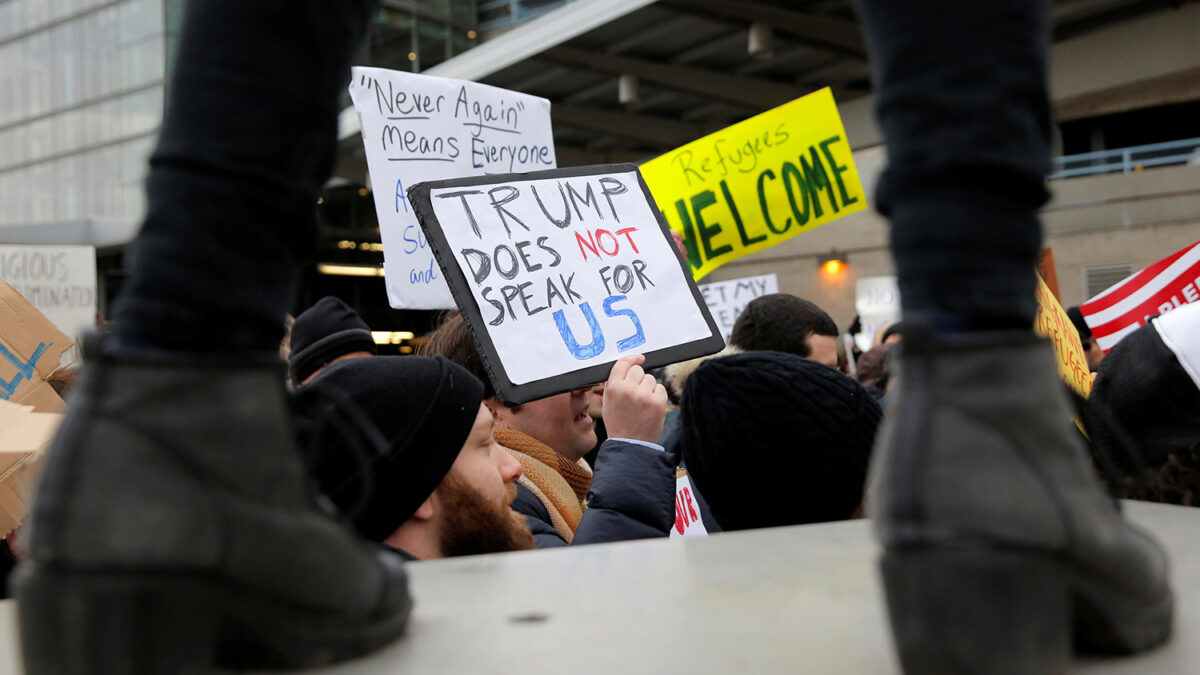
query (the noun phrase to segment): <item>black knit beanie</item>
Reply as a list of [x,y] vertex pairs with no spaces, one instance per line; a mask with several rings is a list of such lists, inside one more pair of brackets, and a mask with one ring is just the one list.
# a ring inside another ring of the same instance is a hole
[[298,385],[320,367],[338,357],[356,351],[368,351],[372,354],[377,354],[377,348],[368,326],[351,307],[336,297],[326,296],[296,317],[292,327],[289,362],[292,381]]
[[882,410],[858,382],[823,364],[787,353],[757,351],[715,359],[702,364],[687,380],[681,404],[682,449],[687,471],[723,529],[733,530],[848,519],[861,503],[871,448]]
[[1193,443],[1200,441],[1200,389],[1180,364],[1174,352],[1166,346],[1152,320],[1120,340],[1102,360],[1088,401],[1118,423],[1142,453],[1139,461],[1147,467],[1154,467],[1166,461],[1170,453],[1186,449]]
[[1093,334],[1082,314],[1079,306],[1073,306],[1066,309],[1066,314],[1076,329],[1081,339],[1085,341],[1092,338]]
[[350,513],[355,528],[365,537],[380,542],[405,522],[442,481],[467,440],[483,399],[483,384],[466,370],[443,357],[377,356],[343,361],[330,366],[304,388],[319,388],[325,394],[347,399],[361,410],[381,433],[388,446],[385,453],[375,454],[375,449],[356,448],[351,439],[317,419],[302,420],[299,425],[303,443],[316,443],[314,474],[322,491],[343,511],[361,505],[357,513]]

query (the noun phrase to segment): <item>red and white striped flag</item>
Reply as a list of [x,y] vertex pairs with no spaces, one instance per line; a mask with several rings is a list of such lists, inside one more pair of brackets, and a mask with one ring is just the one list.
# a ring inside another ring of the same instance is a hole
[[1080,310],[1099,345],[1106,352],[1129,333],[1144,325],[1149,317],[1167,312],[1177,307],[1200,300],[1200,241],[1124,279],[1080,306]]

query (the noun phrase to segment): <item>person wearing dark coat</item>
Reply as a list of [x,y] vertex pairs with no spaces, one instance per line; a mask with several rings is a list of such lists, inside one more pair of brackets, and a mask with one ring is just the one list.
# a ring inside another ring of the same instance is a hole
[[668,536],[675,519],[675,469],[678,458],[656,443],[661,432],[667,403],[666,390],[641,368],[642,356],[621,358],[615,365],[605,386],[605,417],[610,438],[601,445],[594,472],[582,459],[597,443],[585,388],[513,406],[503,406],[489,385],[488,376],[461,315],[452,312],[427,338],[420,351],[425,355],[441,354],[461,365],[484,381],[486,401],[496,418],[495,440],[521,462],[523,473],[518,483],[513,510],[525,514],[537,548]]

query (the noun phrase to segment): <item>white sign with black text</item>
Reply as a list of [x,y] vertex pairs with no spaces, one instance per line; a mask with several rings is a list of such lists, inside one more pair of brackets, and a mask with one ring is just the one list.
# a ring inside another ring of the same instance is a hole
[[728,345],[735,322],[747,304],[756,298],[779,292],[778,278],[775,273],[765,275],[701,284],[698,287],[722,334],[724,341]]
[[477,83],[367,67],[354,67],[349,91],[359,118],[384,250],[384,270],[389,302],[394,308],[421,309],[454,308],[453,300],[405,194],[409,186],[424,181],[465,176],[540,170],[556,167],[549,100]]
[[95,247],[89,246],[0,245],[0,278],[7,282],[40,311],[62,332],[76,340],[82,332],[95,326],[98,303]]
[[895,276],[881,276],[858,278],[856,285],[856,309],[860,320],[861,332],[854,336],[857,346],[864,352],[870,349],[874,338],[879,329],[900,319],[900,297]]
[[448,180],[422,184],[409,193],[441,266],[445,267],[458,304],[480,343],[483,359],[495,376],[497,366],[504,371],[496,389],[541,383],[524,394],[564,391],[604,380],[612,363],[624,354],[645,353],[648,368],[720,350],[720,337],[634,165],[575,168],[529,174]]

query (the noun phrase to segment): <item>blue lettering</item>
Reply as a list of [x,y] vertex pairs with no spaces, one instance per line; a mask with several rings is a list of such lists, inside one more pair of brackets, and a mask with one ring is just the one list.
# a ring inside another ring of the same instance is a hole
[[23,379],[33,380],[35,366],[46,351],[54,343],[41,343],[27,362],[24,362],[0,343],[0,356],[16,367],[17,373],[7,382],[0,378],[0,400],[8,400],[19,387]]
[[404,190],[403,184],[401,179],[397,179],[395,187],[395,212],[399,213],[401,204],[402,202],[403,204],[405,212],[408,212],[408,206]]
[[605,345],[605,340],[595,316],[588,302],[583,302],[580,307],[592,333],[592,338],[590,343],[586,345],[579,345],[571,329],[567,323],[564,310],[557,310],[553,316],[559,333],[568,349],[576,359],[583,360],[595,357],[604,351]]
[[[428,243],[421,229],[413,225],[409,225],[404,229],[403,238],[405,242],[405,254],[411,254],[420,249],[427,248]],[[416,239],[410,235],[410,231],[416,231]]]
[[431,257],[428,269],[416,270],[410,270],[410,284],[431,284],[434,280],[439,278],[436,271],[436,267]]
[[629,317],[635,328],[635,334],[627,338],[618,341],[617,346],[619,353],[643,345],[646,341],[643,328],[637,315],[632,309],[613,309],[614,304],[626,300],[626,295],[619,296],[611,296],[604,301],[603,307],[606,315],[613,318],[623,315]]

